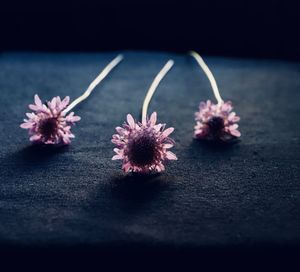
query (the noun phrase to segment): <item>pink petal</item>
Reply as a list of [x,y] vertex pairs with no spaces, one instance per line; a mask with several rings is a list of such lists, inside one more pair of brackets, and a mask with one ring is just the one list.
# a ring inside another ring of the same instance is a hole
[[30,103],[29,108],[34,111],[38,111],[39,107],[36,105],[31,104]]
[[164,171],[165,170],[165,166],[161,163],[160,165],[161,171]]
[[228,116],[228,120],[230,120],[230,121],[235,117],[236,113],[235,112],[231,112]]
[[118,148],[114,148],[113,151],[119,155],[122,155],[123,157],[123,153],[124,151],[123,150]]
[[241,133],[237,130],[230,130],[230,134],[236,137],[240,137],[241,135]]
[[30,137],[30,141],[39,141],[41,139],[41,135],[36,135],[38,134],[34,135]]
[[53,97],[51,101],[51,103],[53,106],[54,108],[56,105],[57,98],[55,97]]
[[127,163],[122,166],[122,168],[125,172],[129,172],[129,171],[131,167],[131,166],[130,162]]
[[70,136],[65,135],[63,138],[63,143],[67,145],[71,143],[71,141],[69,137]]
[[161,163],[155,167],[155,169],[157,172],[161,172],[165,170],[165,166]]
[[173,152],[169,151],[167,152],[166,153],[166,158],[170,160],[177,160],[177,157]]
[[157,119],[157,113],[155,112],[153,112],[150,118],[150,122],[153,127],[156,123]]
[[176,142],[172,139],[168,137],[169,138],[166,138],[163,140],[164,144],[170,144],[174,145],[175,143]]
[[240,121],[240,117],[238,116],[236,116],[230,121],[235,122],[239,122]]
[[23,123],[19,126],[24,129],[28,129],[32,128],[32,124],[30,123]]
[[48,141],[44,142],[44,144],[49,145],[53,145],[57,143],[52,139],[49,139],[51,140],[46,140]]
[[58,105],[62,103],[61,102],[60,96],[58,96],[56,97],[57,103]]
[[125,133],[126,135],[126,130],[123,128],[121,127],[117,127],[115,128],[117,132],[118,133],[123,136]]
[[130,128],[134,129],[135,127],[135,122],[131,114],[127,114],[127,121],[130,127]]
[[202,110],[206,108],[206,103],[202,101],[201,101],[199,105],[199,109]]
[[162,134],[164,138],[168,137],[174,130],[174,129],[175,128],[171,127],[167,129],[162,133]]
[[230,112],[231,111],[233,107],[232,106],[232,102],[230,101],[229,101],[225,102],[225,103],[221,105],[221,110],[224,111]]
[[81,117],[79,116],[74,116],[72,119],[73,122],[77,122],[81,120]]
[[124,144],[121,140],[117,139],[112,139],[111,142],[116,145],[119,146],[123,146]]
[[71,97],[67,96],[62,100],[61,105],[61,107],[64,108],[69,104],[70,98]]
[[163,125],[164,124],[158,124],[154,126],[154,128],[156,131],[160,131]]
[[173,147],[175,145],[171,144],[164,144],[164,148],[168,149]]
[[74,116],[74,112],[72,112],[66,117],[66,121],[69,122],[74,123],[72,122],[77,122],[81,120],[81,117],[77,116]]
[[36,115],[33,113],[26,113],[26,116],[31,119]]
[[119,155],[114,155],[112,158],[112,160],[118,160],[123,159],[123,156]]
[[234,123],[240,121],[240,117],[235,115],[237,114],[235,112],[231,112],[228,116],[228,119],[229,121]]
[[235,130],[239,127],[238,124],[234,124],[230,126],[229,129],[231,130]]
[[155,169],[158,173],[162,172],[161,168],[158,166],[156,166]]
[[40,107],[42,106],[42,104],[41,100],[37,94],[35,94],[34,99],[36,105]]

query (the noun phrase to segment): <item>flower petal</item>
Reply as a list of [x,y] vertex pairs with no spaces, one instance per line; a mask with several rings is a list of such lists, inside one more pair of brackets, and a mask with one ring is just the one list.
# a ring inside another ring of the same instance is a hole
[[231,130],[235,130],[239,127],[238,124],[234,124],[230,126],[229,129]]
[[165,166],[161,163],[158,165],[156,165],[155,169],[157,172],[161,172],[165,170]]
[[31,104],[27,107],[30,107],[28,108],[34,111],[38,111],[39,107],[37,105]]
[[41,135],[40,134],[36,134],[30,137],[30,141],[39,141],[41,139]]
[[61,101],[61,106],[63,109],[69,104],[70,98],[71,97],[67,96]]
[[174,129],[175,128],[171,127],[169,128],[164,131],[163,132],[162,134],[164,138],[168,137],[174,130]]
[[51,104],[54,109],[56,107],[57,97],[53,97],[51,101]]
[[26,123],[23,123],[19,126],[24,129],[28,129],[32,127],[33,124],[28,122],[24,122]]
[[164,148],[168,149],[173,147],[175,145],[171,144],[164,144]]
[[135,123],[134,119],[131,114],[127,114],[127,121],[131,129],[134,129],[135,127]]
[[156,123],[157,119],[157,113],[155,112],[154,111],[151,115],[150,119],[150,123],[153,127]]
[[26,113],[26,116],[31,119],[36,115],[33,113]]
[[123,156],[121,155],[117,155],[119,154],[115,155],[112,157],[112,160],[119,160],[123,159]]
[[230,130],[230,134],[236,137],[240,137],[241,135],[241,133],[237,130]]
[[122,168],[124,171],[125,172],[129,172],[129,171],[131,167],[131,166],[130,162],[125,163],[122,167]]
[[163,124],[158,124],[154,126],[154,128],[156,131],[160,131],[163,126]]
[[167,152],[166,153],[166,158],[170,160],[177,160],[177,157],[173,152],[169,151]]
[[66,120],[67,122],[71,122],[72,123],[77,122],[81,120],[81,117],[80,116],[76,116],[75,117],[74,112],[71,112],[70,114],[66,116]]
[[35,94],[34,99],[36,105],[40,107],[42,106],[42,104],[41,100],[37,94]]

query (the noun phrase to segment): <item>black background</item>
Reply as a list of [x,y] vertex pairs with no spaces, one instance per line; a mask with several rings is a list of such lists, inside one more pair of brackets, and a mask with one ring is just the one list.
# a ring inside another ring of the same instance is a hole
[[300,55],[299,30],[299,7],[296,0],[262,0],[242,1],[234,0],[222,1],[218,0],[202,1],[193,0],[181,1],[127,1],[115,0],[113,1],[7,1],[1,2],[0,13],[1,50],[29,50],[68,51],[73,50],[86,51],[140,49],[151,50],[184,51],[192,49],[197,50],[205,54],[256,57],[263,57],[299,59]]

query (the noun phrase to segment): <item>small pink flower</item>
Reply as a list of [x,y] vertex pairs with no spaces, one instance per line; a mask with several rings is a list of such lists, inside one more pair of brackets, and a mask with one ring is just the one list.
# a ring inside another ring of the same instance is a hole
[[236,112],[232,112],[233,107],[231,101],[223,102],[219,104],[214,104],[209,100],[206,102],[201,102],[199,106],[199,111],[195,113],[196,127],[195,125],[194,137],[198,139],[202,139],[217,140],[226,141],[235,138],[242,136],[238,129],[238,124],[236,124],[241,118],[234,113]]
[[136,122],[130,114],[127,115],[127,123],[124,123],[123,127],[116,127],[117,134],[112,135],[112,142],[118,147],[113,150],[117,155],[113,156],[112,160],[123,160],[122,169],[126,172],[132,172],[147,173],[153,171],[160,172],[165,170],[164,163],[170,160],[177,160],[176,155],[167,149],[172,148],[175,142],[170,138],[168,136],[175,130],[172,127],[165,129],[165,124],[156,124],[157,118],[156,112],[154,112],[149,119],[143,121],[142,123]]
[[24,123],[21,124],[20,127],[29,130],[30,141],[38,143],[51,144],[70,144],[71,140],[70,139],[75,137],[71,132],[71,125],[80,120],[81,119],[79,116],[75,116],[73,111],[67,115],[62,111],[68,106],[69,102],[69,96],[65,97],[62,101],[59,96],[55,97],[50,101],[44,104],[43,105],[38,95],[35,95],[34,98],[35,104],[30,104],[29,107],[33,112],[31,113],[25,113],[28,119],[24,119]]

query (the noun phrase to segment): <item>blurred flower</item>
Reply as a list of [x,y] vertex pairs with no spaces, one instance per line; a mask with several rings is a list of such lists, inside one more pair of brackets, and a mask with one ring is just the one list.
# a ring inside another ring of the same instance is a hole
[[117,134],[112,135],[112,142],[118,147],[113,150],[117,155],[113,156],[112,160],[123,160],[122,169],[126,172],[132,172],[147,173],[153,171],[160,172],[165,170],[164,164],[169,160],[177,160],[176,155],[167,149],[172,148],[175,142],[170,138],[168,137],[175,129],[171,127],[165,130],[165,124],[156,124],[157,118],[156,112],[154,112],[149,119],[143,121],[142,123],[136,122],[130,114],[127,115],[127,123],[124,123],[123,127],[116,127]]
[[194,137],[198,139],[202,139],[217,140],[226,141],[235,138],[242,136],[238,129],[238,124],[236,124],[241,118],[234,113],[236,112],[232,112],[233,107],[230,101],[217,104],[213,104],[209,99],[207,102],[201,102],[199,106],[199,111],[195,113],[196,127],[195,125]]
[[55,97],[50,101],[44,104],[43,105],[38,95],[35,95],[34,100],[36,104],[30,104],[29,107],[33,112],[31,113],[25,113],[28,119],[24,119],[24,123],[21,124],[20,127],[29,130],[30,141],[38,143],[51,144],[70,144],[71,140],[70,139],[75,137],[71,132],[71,125],[80,120],[81,119],[79,116],[75,116],[73,111],[67,115],[63,111],[68,105],[70,100],[68,96],[61,101],[59,96]]

